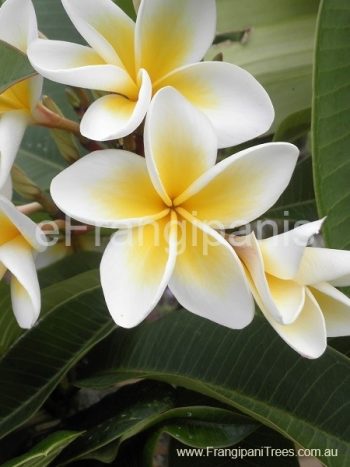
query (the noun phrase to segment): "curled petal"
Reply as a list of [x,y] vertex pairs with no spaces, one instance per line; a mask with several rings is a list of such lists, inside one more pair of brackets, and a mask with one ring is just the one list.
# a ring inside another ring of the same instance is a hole
[[304,357],[312,359],[320,357],[326,349],[327,343],[326,327],[324,317],[318,304],[312,294],[307,289],[306,294],[304,307],[298,317],[293,323],[285,325],[278,324],[265,309],[257,297],[257,302],[265,316],[271,325],[286,343],[297,352]]
[[307,247],[305,250],[300,267],[296,278],[300,283],[308,285],[316,284],[324,282],[333,282],[340,286],[341,285],[347,285],[346,277],[350,277],[350,251],[338,250],[332,249]]
[[107,95],[95,101],[88,109],[84,115],[81,124],[81,133],[90,139],[101,141],[106,141],[127,136],[137,129],[142,122],[148,109],[152,94],[152,86],[146,71],[142,71],[140,76],[142,83],[136,101],[121,95]]
[[309,288],[319,305],[325,318],[327,333],[328,337],[350,336],[350,299],[344,294],[328,283],[322,283]]
[[301,260],[307,245],[312,236],[317,234],[321,229],[324,219],[308,223],[291,230],[282,234],[271,237],[260,241],[259,245],[264,259],[265,271],[282,279],[293,279],[296,275],[300,266]]
[[40,289],[38,281],[32,251],[30,245],[22,238],[19,236],[11,241],[0,247],[0,262],[11,272],[13,276],[11,280],[11,293],[13,309],[16,318],[20,327],[27,329],[34,325],[39,315],[41,306]]
[[[40,229],[29,217],[18,211],[14,205],[7,199],[0,195],[0,210],[1,222],[4,223],[11,232],[11,235],[7,235],[7,240],[19,235],[34,249],[38,251],[44,251],[47,245],[45,236]],[[5,244],[4,239],[0,236],[0,244]],[[4,229],[2,225],[2,232]]]
[[265,270],[265,260],[260,249],[260,243],[256,239],[254,233],[244,237],[231,237],[231,241],[238,255],[244,264],[248,272],[248,276],[253,286],[253,288],[259,296],[259,300],[263,305],[264,308],[276,322],[283,324],[290,324],[298,317],[305,303],[305,287],[302,286],[291,280],[284,280],[266,273]]

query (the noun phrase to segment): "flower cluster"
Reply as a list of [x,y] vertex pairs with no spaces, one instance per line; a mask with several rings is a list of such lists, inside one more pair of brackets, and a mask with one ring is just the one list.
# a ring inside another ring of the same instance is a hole
[[[265,90],[249,73],[229,63],[201,61],[213,41],[216,27],[215,0],[142,0],[135,23],[111,0],[61,0],[65,10],[88,46],[39,38],[33,5],[30,0],[7,0],[0,10],[0,38],[27,54],[38,75],[14,85],[0,95],[0,188],[4,189],[26,126],[30,123],[42,123],[39,110],[43,77],[66,85],[98,91],[100,96],[86,110],[80,124],[80,133],[89,140],[104,142],[136,135],[143,141],[138,154],[122,149],[101,149],[84,156],[53,179],[50,194],[58,209],[81,223],[115,230],[101,260],[101,283],[108,308],[117,325],[128,328],[138,325],[151,313],[168,287],[181,305],[192,313],[233,329],[241,329],[251,322],[255,314],[254,298],[265,317],[286,342],[304,357],[317,358],[326,348],[327,336],[350,335],[350,299],[334,287],[350,284],[350,252],[311,247],[309,242],[322,226],[322,221],[306,224],[283,234],[260,240],[254,234],[243,236],[228,232],[256,220],[273,206],[289,183],[299,156],[298,148],[288,143],[267,143],[244,149],[216,163],[218,149],[242,144],[266,132],[274,119],[273,106]],[[40,295],[34,264],[34,252],[42,247],[33,223],[4,196],[0,196],[0,274],[10,276],[14,311],[21,327],[31,327],[40,313]]]

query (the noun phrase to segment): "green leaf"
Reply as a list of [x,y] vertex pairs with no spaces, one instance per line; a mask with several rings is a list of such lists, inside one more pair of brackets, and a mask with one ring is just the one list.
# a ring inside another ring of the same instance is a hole
[[310,155],[299,161],[295,170],[291,181],[287,188],[278,201],[262,218],[271,219],[284,221],[293,224],[286,227],[291,228],[294,223],[298,221],[310,221],[317,220],[318,216],[313,185],[312,161]]
[[11,45],[1,40],[0,41],[0,61],[1,65],[0,72],[0,93],[2,93],[11,86],[19,82],[37,75],[35,71],[32,67],[26,55],[22,52]]
[[80,382],[81,386],[100,388],[112,385],[120,372],[124,374],[129,373],[129,377],[147,377],[186,387],[217,399],[236,408],[278,431],[290,439],[307,448],[338,448],[341,456],[327,458],[327,465],[331,467],[343,466],[345,457],[350,455],[350,436],[348,395],[350,390],[350,378],[343,375],[349,375],[350,361],[330,348],[324,356],[314,361],[310,361],[299,356],[286,345],[263,318],[257,316],[252,324],[244,330],[232,331],[182,311],[174,313],[152,324],[148,323],[132,331],[118,330],[96,351],[104,356],[102,368],[91,378]]
[[12,303],[11,298],[10,289],[8,285],[2,282],[0,285],[0,357],[4,354],[11,345],[23,332],[19,327],[14,316],[12,309]]
[[[188,446],[201,448],[206,446],[221,447],[225,447],[232,446],[240,442],[258,428],[258,425],[254,423],[250,420],[232,413],[226,410],[222,409],[206,407],[188,407],[188,408],[173,410],[172,416],[177,418],[170,423],[168,422],[159,429],[160,432],[168,434],[179,441]],[[185,412],[187,419],[183,418],[181,412]],[[192,414],[190,418],[188,414]]]
[[241,42],[234,42],[228,41],[213,46],[206,57],[210,59],[222,51],[224,60],[239,65],[253,74],[267,90],[274,104],[276,112],[276,119],[274,128],[289,115],[294,113],[311,105],[311,85],[314,39],[316,17],[319,0],[244,0],[217,0],[218,12],[218,30],[219,34],[240,31],[246,31]]
[[78,437],[79,437],[81,433],[66,431],[60,431],[52,434],[43,440],[27,453],[1,465],[4,467],[45,467],[51,464],[51,463],[61,452],[64,449]]
[[26,333],[13,345],[0,362],[0,437],[4,436],[19,426],[36,412],[49,396],[66,373],[98,342],[109,334],[115,327],[106,308],[104,299],[100,289],[98,271],[90,271],[46,289],[42,292],[43,302],[43,310],[41,318],[37,325]]
[[327,245],[334,248],[350,248],[350,212],[349,208],[350,196],[350,160],[349,156],[350,140],[350,129],[349,125],[350,117],[350,19],[350,4],[348,0],[324,0],[320,11],[315,60],[313,112],[313,150],[316,196],[320,217],[327,216],[323,231]]
[[98,268],[101,258],[101,254],[96,252],[85,251],[81,251],[68,256],[53,264],[39,271],[38,275],[41,288],[45,288],[87,271]]
[[[46,268],[38,272],[39,281],[42,289],[54,284],[57,284],[67,279],[84,272],[98,267],[101,255],[93,252],[80,252],[73,255],[69,256]],[[4,283],[0,283],[0,358],[9,348],[24,332],[18,325],[13,313],[10,292],[10,287]],[[41,315],[42,317],[49,307],[45,307],[45,302]]]
[[310,131],[311,125],[311,108],[307,108],[290,115],[283,121],[281,123],[274,134],[273,141],[277,142],[280,141],[284,142],[284,141],[293,143],[306,134]]
[[143,431],[161,420],[175,405],[174,391],[170,386],[157,383],[142,383],[124,388],[108,397],[75,417],[78,421],[69,422],[75,429],[83,429],[86,425],[91,427],[58,459],[58,465],[64,465],[80,459],[101,459],[101,452],[105,458],[107,454],[115,459],[121,443]]
[[[76,415],[68,423],[68,428],[80,431],[88,427],[87,431],[58,459],[59,464],[65,464],[80,459],[114,459],[121,444],[142,432],[151,428],[157,433],[168,430],[178,430],[189,439],[193,438],[192,443],[200,443],[204,445],[210,441],[216,445],[229,445],[240,441],[257,429],[259,425],[251,419],[237,414],[226,408],[207,406],[182,406],[181,397],[171,386],[163,384],[146,381],[136,384],[128,385],[83,412]],[[205,397],[204,402],[213,405],[217,405],[216,401]],[[195,394],[196,398],[201,401],[199,395]]]

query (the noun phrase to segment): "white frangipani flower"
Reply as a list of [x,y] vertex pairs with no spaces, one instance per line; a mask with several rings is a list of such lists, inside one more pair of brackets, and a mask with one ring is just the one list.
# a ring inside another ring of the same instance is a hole
[[215,0],[143,0],[138,11],[136,24],[111,0],[62,0],[63,5],[73,23],[90,47],[59,41],[38,40],[29,48],[29,57],[34,68],[45,77],[64,84],[113,93],[102,97],[93,103],[84,115],[81,124],[81,134],[91,139],[102,141],[123,137],[133,132],[143,121],[153,95],[164,86],[173,86],[210,118],[218,137],[219,147],[233,146],[253,138],[268,130],[274,118],[274,111],[269,97],[260,84],[247,72],[236,66],[221,62],[200,62],[213,40],[215,34],[216,20]]
[[295,350],[303,356],[310,358],[317,358],[325,351],[327,344],[327,336],[332,337],[350,335],[350,299],[334,287],[350,285],[350,252],[325,248],[307,247],[308,241],[321,227],[323,220],[298,227],[286,233],[262,240],[257,240],[254,234],[243,237],[232,237],[231,243],[245,266],[253,294],[263,314],[280,336]]
[[23,214],[7,199],[2,195],[0,195],[0,279],[8,274],[11,286],[11,294],[13,310],[19,326],[26,329],[32,327],[35,323],[39,315],[41,304],[40,289],[37,276],[34,259],[34,255],[36,251],[43,251],[45,248],[45,238],[36,224]]
[[137,325],[153,310],[168,285],[179,302],[191,312],[231,328],[243,328],[252,320],[254,311],[252,299],[242,266],[231,246],[215,229],[236,227],[257,218],[275,203],[289,182],[298,156],[297,147],[286,143],[270,143],[244,150],[215,165],[217,150],[217,139],[209,120],[173,88],[167,87],[158,92],[151,104],[145,124],[145,159],[135,154],[120,150],[97,151],[86,156],[58,175],[51,184],[51,195],[60,209],[77,220],[93,225],[120,229],[112,238],[104,253],[101,265],[101,281],[108,307],[113,318],[118,325],[129,328]]
[[[17,83],[6,90],[0,95],[0,187],[2,187],[7,180],[14,161],[21,143],[27,125],[33,121],[32,113],[40,98],[42,90],[43,78],[39,76],[36,76]],[[25,53],[30,43],[38,38],[38,31],[36,17],[33,5],[30,0],[8,0],[0,7],[0,39],[10,44]]]

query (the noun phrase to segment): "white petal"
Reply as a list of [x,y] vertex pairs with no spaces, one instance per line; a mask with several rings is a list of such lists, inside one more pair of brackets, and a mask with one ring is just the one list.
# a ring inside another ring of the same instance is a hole
[[11,111],[0,116],[0,189],[7,182],[11,169],[21,144],[24,133],[29,122],[29,117],[25,112],[19,111]]
[[287,281],[265,273],[265,260],[260,249],[261,242],[257,241],[253,232],[251,235],[240,237],[231,237],[230,241],[248,271],[250,280],[251,280],[263,306],[278,323],[285,324],[292,323],[300,313],[304,305],[305,299],[305,287],[299,285],[293,281]]
[[137,93],[137,86],[131,79],[125,70],[112,64],[106,64],[96,52],[91,48],[80,45],[62,41],[58,41],[38,39],[31,44],[28,51],[28,57],[33,67],[44,77],[60,83],[72,86],[111,92],[115,92],[128,93],[133,96]]
[[20,236],[0,247],[0,262],[11,272],[14,277],[11,281],[11,293],[13,310],[19,325],[23,328],[29,328],[34,325],[39,315],[41,306],[40,289],[31,248],[25,240]]
[[320,357],[326,349],[327,345],[326,327],[323,315],[316,301],[310,292],[307,290],[304,307],[299,316],[292,324],[284,325],[278,324],[257,300],[257,302],[267,319],[276,331],[287,344],[302,356],[307,358],[314,359]]
[[134,30],[135,26],[132,20],[111,0],[62,0],[63,5],[72,22],[80,33],[90,45],[108,63],[116,65],[126,69],[132,77],[135,72],[134,49]]
[[135,154],[120,150],[103,150],[89,154],[78,161],[55,177],[51,185],[51,194],[58,207],[68,215],[82,222],[103,227],[117,228],[130,227],[136,225],[140,225],[165,216],[168,210],[155,190],[148,175],[145,159]]
[[32,248],[38,251],[44,251],[46,248],[46,239],[40,228],[28,217],[23,214],[17,210],[15,206],[7,199],[0,195],[0,214],[4,216],[17,229],[19,234],[27,241]]
[[337,279],[341,279],[345,283],[342,285],[346,285],[346,281],[344,281],[344,276],[348,276],[350,273],[350,251],[339,250],[323,248],[316,248],[308,247],[305,250],[299,271],[296,278],[300,283],[308,285],[317,284],[323,282],[331,282],[336,281],[337,285],[341,285],[337,281]]
[[336,287],[345,287],[350,286],[350,273],[349,275],[345,275],[336,279],[331,281],[332,285],[333,285]]
[[221,325],[234,329],[242,329],[252,321],[254,314],[254,304],[242,266],[234,250],[219,233],[210,228],[200,224],[193,224],[187,221],[183,221],[179,235],[179,249],[174,272],[169,284],[170,289],[181,305],[191,312]]
[[173,270],[176,258],[177,238],[177,232],[176,215],[171,220],[169,215],[164,220],[145,226],[127,230],[120,230],[113,236],[104,253],[101,264],[101,281],[108,308],[115,322],[120,326],[127,328],[134,327],[144,320],[155,307],[163,294]]
[[29,44],[38,37],[38,32],[35,11],[32,2],[29,0],[6,0],[0,9],[0,39],[9,43],[23,52],[26,53]]
[[10,200],[12,199],[13,190],[11,177],[9,177],[2,188],[0,190],[0,195],[1,195]]
[[214,224],[216,229],[234,228],[246,224],[260,216],[274,205],[290,181],[298,156],[298,148],[288,143],[268,143],[244,150],[224,160],[215,166],[202,176],[187,190],[174,201],[175,206],[180,204],[188,211],[195,214],[201,221]]
[[148,109],[149,104],[152,96],[152,85],[146,71],[142,70],[141,75],[141,85],[138,97],[135,101],[121,95],[107,95],[97,100],[92,104],[84,115],[81,124],[81,133],[88,138],[99,141],[107,141],[124,137],[132,133],[142,122]]
[[320,230],[325,219],[305,224],[282,234],[271,237],[260,241],[259,245],[264,259],[265,271],[282,279],[291,279],[295,277],[298,271],[303,254],[308,243],[312,236],[317,234]]
[[159,91],[153,99],[146,120],[144,137],[145,143],[146,162],[153,182],[158,192],[167,204],[171,205],[171,201],[178,196],[187,188],[201,175],[214,165],[217,157],[217,140],[213,129],[208,119],[173,88],[167,87]]
[[136,36],[136,61],[138,67],[147,69],[153,82],[161,78],[178,67],[201,60],[214,39],[216,23],[216,9],[214,0],[144,0],[141,4],[137,15]]
[[314,286],[310,289],[322,311],[325,319],[328,337],[350,336],[350,298],[338,290],[327,283],[321,283]]
[[270,98],[264,89],[250,73],[232,64],[221,62],[201,62],[175,71],[156,84],[156,89],[166,86],[173,86],[202,111],[206,114],[211,121],[216,131],[219,142],[219,147],[227,147],[237,145],[261,135],[269,129],[274,119],[274,110]]

